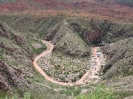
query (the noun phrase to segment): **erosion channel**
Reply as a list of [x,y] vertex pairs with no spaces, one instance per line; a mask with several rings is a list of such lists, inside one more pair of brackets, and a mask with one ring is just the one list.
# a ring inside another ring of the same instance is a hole
[[78,81],[70,83],[62,82],[59,81],[54,79],[54,78],[51,77],[46,74],[41,67],[37,64],[37,60],[38,60],[42,57],[49,53],[52,53],[52,51],[54,47],[54,45],[47,41],[43,40],[41,41],[47,46],[47,50],[43,51],[40,55],[37,56],[33,62],[33,64],[36,70],[44,77],[45,77],[45,79],[53,83],[58,84],[64,86],[71,86],[80,85],[88,83],[97,83],[99,81],[100,77],[97,75],[99,71],[101,68],[101,66],[105,64],[104,61],[104,59],[103,55],[99,50],[101,49],[98,47],[92,47],[92,53],[90,63],[90,69],[88,70],[87,71]]

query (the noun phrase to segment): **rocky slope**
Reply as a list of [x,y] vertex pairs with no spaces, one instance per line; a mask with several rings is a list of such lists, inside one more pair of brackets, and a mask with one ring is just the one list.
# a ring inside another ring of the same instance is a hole
[[115,87],[116,94],[117,92],[120,96],[120,99],[133,99],[129,97],[132,97],[133,89],[132,91],[133,83],[132,85],[133,77],[133,48],[132,43],[133,45],[133,38],[131,38],[133,37],[122,40],[116,42],[105,46],[103,47],[102,48],[103,51],[101,51],[105,54],[107,61],[105,62],[107,62],[105,66],[102,66],[103,77],[104,83],[105,83],[109,86],[113,86],[114,89]]
[[[1,56],[0,58],[1,62],[0,60],[1,66],[1,75],[3,76],[2,79],[3,84],[5,84],[8,88],[9,90],[11,85],[14,86],[20,85],[22,79],[22,81],[24,81],[23,79],[25,75],[24,75],[22,70],[18,68],[20,67],[18,66],[16,69],[14,65],[18,65],[17,61],[19,62],[21,59],[18,57],[24,57],[20,54],[22,54],[22,50],[20,50],[20,47],[16,46],[16,44],[21,45],[25,44],[24,43],[24,42],[20,36],[18,35],[13,34],[10,30],[8,30],[6,26],[1,22],[0,25],[0,48]],[[27,65],[31,63],[30,62],[28,63],[27,64]],[[21,80],[18,78],[22,78]],[[11,65],[13,66],[8,66]],[[23,83],[24,84],[27,82]]]
[[[29,84],[30,83],[29,78],[33,78],[35,73],[35,72],[32,66],[32,60],[34,59],[34,55],[40,53],[39,50],[39,48],[43,47],[42,50],[44,50],[47,48],[44,46],[42,46],[36,49],[31,45],[33,44],[35,39],[29,37],[28,39],[32,40],[32,42],[29,42],[27,39],[27,35],[24,35],[19,32],[15,31],[10,27],[8,25],[1,21],[0,24],[0,84],[0,91],[4,91],[6,90],[10,91],[14,89],[14,88],[18,88],[18,93],[20,93],[24,91],[26,87],[30,87]],[[40,44],[41,46],[41,43],[37,43],[37,39],[36,42],[36,44]]]
[[133,48],[132,44],[133,42],[133,38],[127,38],[129,39],[122,40],[115,43],[109,45],[102,48],[103,50],[103,54],[104,52],[107,56],[108,62],[104,68],[103,66],[103,72],[106,73],[104,77],[104,78],[108,78],[112,77],[111,78],[117,75],[125,76],[129,75],[128,76],[133,74],[132,70],[133,68]]

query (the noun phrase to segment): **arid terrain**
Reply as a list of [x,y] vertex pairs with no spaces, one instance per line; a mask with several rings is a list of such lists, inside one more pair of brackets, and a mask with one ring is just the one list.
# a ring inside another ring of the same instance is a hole
[[133,44],[133,0],[0,0],[0,99],[132,99],[133,95]]

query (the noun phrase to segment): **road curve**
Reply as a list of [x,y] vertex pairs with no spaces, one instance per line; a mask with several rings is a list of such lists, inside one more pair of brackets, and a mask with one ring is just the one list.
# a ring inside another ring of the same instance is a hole
[[47,46],[47,50],[44,51],[34,59],[33,64],[36,70],[44,77],[45,77],[45,79],[53,83],[58,84],[64,86],[72,86],[84,84],[87,82],[88,82],[94,78],[97,78],[96,73],[100,70],[101,64],[99,57],[98,58],[96,54],[98,47],[94,47],[92,50],[92,53],[94,57],[92,59],[94,58],[95,60],[94,61],[96,62],[95,66],[91,66],[90,68],[91,69],[87,71],[81,78],[81,79],[75,82],[71,83],[67,83],[58,81],[51,77],[46,74],[41,67],[37,64],[37,60],[49,53],[51,53],[54,47],[55,46],[50,43],[50,42],[42,40],[43,43]]

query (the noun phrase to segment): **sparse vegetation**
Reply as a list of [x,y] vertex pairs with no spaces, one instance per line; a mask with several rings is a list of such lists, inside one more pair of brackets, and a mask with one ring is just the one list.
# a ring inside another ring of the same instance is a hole
[[90,68],[89,63],[87,58],[70,57],[69,55],[66,55],[58,53],[54,53],[54,54],[50,56],[48,54],[48,57],[42,57],[38,62],[38,63],[44,70],[48,75],[52,77],[62,81],[65,82],[73,82],[81,78],[86,72],[85,70],[88,70]]
[[[75,97],[75,99],[116,99],[113,88],[108,88],[104,85],[100,85],[95,87],[91,89],[90,86],[92,85],[79,86],[69,87],[65,87],[54,84],[47,81],[39,74],[34,70],[32,62],[35,56],[39,54],[47,48],[40,40],[46,38],[52,41],[56,45],[50,58],[46,57],[39,60],[40,64],[48,75],[57,79],[64,82],[74,82],[83,76],[83,75],[89,68],[89,59],[91,52],[91,44],[95,44],[104,42],[108,45],[103,48],[103,53],[107,54],[107,67],[110,67],[101,75],[104,79],[108,79],[107,84],[111,84],[115,86],[112,86],[119,92],[115,95],[120,95],[120,99],[129,96],[133,96],[132,91],[128,91],[126,90],[132,88],[132,84],[128,82],[119,84],[121,80],[116,78],[114,83],[112,78],[120,76],[121,78],[131,76],[133,75],[133,52],[132,48],[133,42],[133,24],[126,24],[114,22],[111,17],[105,17],[111,12],[119,18],[119,15],[122,15],[123,19],[130,19],[132,22],[132,15],[128,17],[128,10],[124,10],[121,14],[118,9],[112,10],[109,6],[109,11],[103,11],[106,16],[99,16],[99,13],[97,10],[97,6],[95,4],[95,10],[93,11],[93,9],[89,10],[89,14],[80,12],[70,11],[61,11],[51,10],[49,11],[45,10],[18,12],[13,11],[5,15],[0,15],[1,24],[0,29],[0,60],[8,65],[9,69],[11,68],[11,70],[7,70],[0,67],[0,78],[2,75],[3,79],[2,80],[12,88],[14,85],[14,81],[10,80],[8,71],[13,71],[14,69],[13,75],[17,75],[16,78],[24,78],[27,82],[21,81],[22,87],[16,85],[21,92],[13,91],[14,95],[7,95],[10,93],[0,93],[0,99],[63,99],[69,99]],[[117,0],[129,5],[132,4],[131,0],[123,1],[125,0]],[[39,44],[42,46],[37,49],[31,44]],[[87,89],[88,93],[82,94],[83,87]],[[98,33],[102,33],[102,36],[97,37]],[[93,12],[97,12],[98,12],[98,15],[93,15]],[[90,43],[90,39],[95,42],[97,43]],[[28,0],[23,1],[28,3]],[[21,83],[15,82],[19,85]],[[122,89],[125,91],[118,91]],[[102,11],[103,7],[99,10]],[[97,20],[99,19],[105,19],[103,20]],[[102,68],[106,68],[103,65]],[[5,9],[3,11],[7,12]],[[89,39],[90,33],[91,35]],[[44,60],[46,61],[44,64]]]

